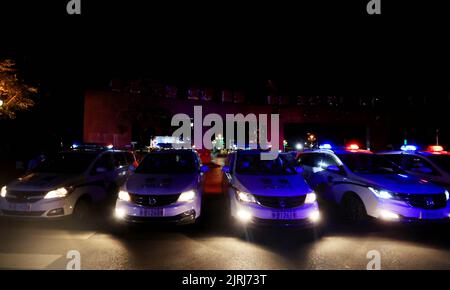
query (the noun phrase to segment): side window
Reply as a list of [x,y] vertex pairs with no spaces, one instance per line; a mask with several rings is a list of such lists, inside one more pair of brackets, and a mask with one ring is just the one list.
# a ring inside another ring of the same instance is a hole
[[112,154],[108,153],[101,155],[100,159],[98,159],[94,165],[93,169],[91,173],[93,175],[100,174],[105,172],[109,172],[113,170],[114,170],[114,165],[113,161]]
[[229,166],[231,171],[233,171],[234,164],[235,154],[230,154],[228,158],[226,159],[225,164],[227,166]]
[[319,154],[317,153],[307,153],[305,154],[301,154],[298,159],[298,164],[302,166],[316,167],[317,166]]
[[125,154],[121,152],[118,152],[113,154],[114,158],[114,168],[118,168],[122,167],[127,166],[127,162]]
[[132,153],[126,152],[128,153],[124,153],[125,155],[126,160],[127,164],[127,166],[128,166],[134,163],[135,161],[135,159]]
[[337,166],[339,165],[336,159],[332,156],[328,154],[319,154],[318,158],[316,158],[315,162],[316,162],[315,166],[318,167],[325,169],[329,166]]
[[430,175],[438,175],[438,174],[430,163],[424,159],[420,157],[412,155],[407,155],[409,156],[405,156],[404,164],[403,165],[406,171],[407,170],[413,172]]

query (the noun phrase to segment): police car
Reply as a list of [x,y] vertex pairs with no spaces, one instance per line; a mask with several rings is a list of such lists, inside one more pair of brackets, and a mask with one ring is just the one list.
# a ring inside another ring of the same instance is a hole
[[230,154],[227,159],[225,165],[222,169],[224,173],[224,191],[228,197],[231,216],[242,225],[280,226],[290,227],[294,226],[303,227],[313,227],[319,224],[320,215],[315,193],[307,184],[299,172],[300,168],[296,166],[295,159],[289,154],[280,153],[275,160],[261,160],[261,150],[241,150]]
[[436,145],[428,146],[427,150],[418,150],[418,147],[414,145],[403,145],[400,151],[392,151],[379,153],[398,165],[407,172],[412,175],[431,181],[449,189],[450,189],[450,152],[444,151],[443,146]]
[[130,167],[136,162],[133,154],[125,151],[113,150],[111,146],[96,146],[90,145],[85,148],[81,145],[75,145],[72,150],[58,153],[55,157],[45,161],[30,172],[6,185],[1,188],[0,207],[0,216],[51,219],[72,216],[78,219],[82,219],[88,216],[92,205],[106,200],[108,196],[116,194],[118,189],[126,180]]
[[297,160],[304,170],[304,176],[313,189],[317,191],[321,198],[334,202],[341,206],[347,219],[354,222],[363,221],[367,216],[392,221],[446,220],[449,218],[450,208],[448,204],[449,193],[443,188],[408,174],[396,165],[384,157],[365,150],[361,150],[355,143],[343,149],[333,150],[329,144],[326,148],[300,153]]
[[208,169],[207,165],[202,165],[199,157],[194,150],[176,150],[170,149],[148,153],[121,189],[116,203],[115,214],[118,221],[131,222],[168,222],[178,224],[188,224],[193,223],[201,216],[202,188],[204,180],[204,174]]

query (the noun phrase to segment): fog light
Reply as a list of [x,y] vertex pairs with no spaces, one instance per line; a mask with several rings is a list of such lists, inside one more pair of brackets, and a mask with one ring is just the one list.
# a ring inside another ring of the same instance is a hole
[[47,216],[53,216],[64,215],[64,209],[62,208],[57,208],[59,209],[54,209],[48,212]]
[[320,219],[320,212],[317,210],[313,212],[309,215],[309,219],[314,222],[318,222]]
[[385,210],[381,210],[380,213],[380,218],[386,220],[397,220],[401,217],[399,215],[393,212]]
[[251,213],[247,211],[243,210],[239,210],[237,213],[237,215],[238,219],[242,222],[246,222],[250,221],[250,220],[252,217]]
[[125,217],[126,213],[125,209],[121,208],[116,208],[115,211],[115,217],[119,219],[123,219]]

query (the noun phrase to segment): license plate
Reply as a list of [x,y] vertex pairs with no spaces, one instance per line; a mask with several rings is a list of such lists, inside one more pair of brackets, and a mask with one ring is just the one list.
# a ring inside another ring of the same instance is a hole
[[297,218],[296,212],[272,212],[272,219],[279,219],[288,220],[292,220]]
[[31,204],[22,204],[18,203],[20,204],[10,204],[8,205],[8,209],[12,211],[31,211]]
[[153,217],[160,217],[164,215],[164,211],[163,208],[147,209],[149,208],[144,208],[140,209],[140,216]]
[[429,211],[426,211],[422,212],[422,218],[425,219],[440,219],[444,218],[442,212],[438,211],[439,212]]

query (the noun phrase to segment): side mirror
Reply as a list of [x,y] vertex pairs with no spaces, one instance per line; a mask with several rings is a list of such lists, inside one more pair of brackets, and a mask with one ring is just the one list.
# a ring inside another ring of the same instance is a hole
[[231,170],[230,166],[223,166],[222,168],[222,172],[226,173],[230,173],[231,171]]
[[301,172],[302,174],[304,170],[303,169],[301,166],[296,166],[295,168],[296,172],[300,174]]
[[206,165],[202,165],[200,168],[200,172],[205,173],[209,171],[209,167]]
[[106,173],[107,171],[107,169],[103,167],[97,167],[95,171],[100,174],[101,173]]
[[336,173],[342,173],[342,172],[339,166],[333,165],[331,165],[327,167],[326,170],[329,171]]

